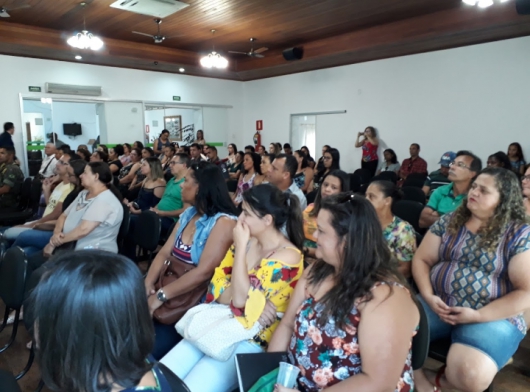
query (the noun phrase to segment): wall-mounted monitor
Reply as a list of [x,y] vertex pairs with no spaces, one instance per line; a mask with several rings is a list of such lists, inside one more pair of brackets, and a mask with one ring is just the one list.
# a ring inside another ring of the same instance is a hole
[[63,130],[65,135],[70,136],[77,136],[82,134],[82,131],[81,124],[74,123],[72,124],[63,124]]

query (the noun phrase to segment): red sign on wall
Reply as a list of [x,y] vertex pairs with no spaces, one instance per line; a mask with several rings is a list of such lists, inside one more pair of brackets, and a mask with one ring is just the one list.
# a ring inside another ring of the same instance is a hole
[[263,130],[263,121],[261,120],[257,120],[256,123],[256,130],[259,131]]

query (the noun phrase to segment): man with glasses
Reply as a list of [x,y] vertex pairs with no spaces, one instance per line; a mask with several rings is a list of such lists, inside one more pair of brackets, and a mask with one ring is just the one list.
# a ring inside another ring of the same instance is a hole
[[453,211],[460,206],[468,191],[472,182],[482,169],[482,164],[481,159],[469,151],[459,151],[456,155],[455,159],[451,162],[448,177],[451,183],[442,186],[433,192],[426,207],[422,211],[419,222],[419,226],[423,228],[428,228],[440,218],[440,216]]
[[24,180],[24,176],[18,165],[16,165],[14,161],[15,157],[15,149],[11,146],[0,147],[0,210],[7,211],[11,211],[17,207],[22,184]]

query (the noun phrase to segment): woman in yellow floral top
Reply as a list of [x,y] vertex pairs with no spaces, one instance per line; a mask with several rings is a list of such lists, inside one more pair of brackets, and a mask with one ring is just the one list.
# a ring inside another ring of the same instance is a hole
[[[237,319],[248,330],[258,321],[263,329],[251,340],[239,343],[232,357],[224,363],[207,356],[185,339],[183,340],[160,361],[167,366],[183,380],[192,392],[230,392],[237,386],[237,377],[234,361],[235,354],[260,352],[266,349],[273,333],[287,308],[291,296],[297,283],[303,272],[303,257],[300,250],[303,244],[302,221],[299,202],[296,196],[290,193],[284,193],[271,184],[262,184],[254,187],[243,193],[242,213],[234,230],[234,246],[230,248],[220,266],[216,269],[207,294],[207,302],[216,302],[229,305]],[[280,230],[286,224],[288,239]]]
[[383,229],[383,235],[394,257],[399,263],[399,271],[407,278],[411,278],[411,264],[416,248],[416,241],[415,232],[412,226],[407,222],[393,215],[391,208],[393,203],[401,199],[401,192],[397,186],[389,181],[373,181],[367,189],[366,194],[366,198],[371,202],[375,209]]
[[316,240],[313,234],[317,229],[316,219],[323,199],[339,193],[349,191],[349,175],[342,170],[336,169],[325,175],[322,181],[322,185],[315,191],[317,192],[314,203],[309,204],[303,212],[303,225],[305,241],[303,250],[306,257],[306,262],[314,261],[316,248]]

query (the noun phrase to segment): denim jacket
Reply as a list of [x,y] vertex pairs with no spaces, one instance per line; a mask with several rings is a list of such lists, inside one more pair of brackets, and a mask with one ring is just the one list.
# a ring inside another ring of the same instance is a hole
[[[200,259],[211,231],[220,217],[227,217],[234,220],[238,220],[236,216],[224,213],[218,213],[215,215],[210,217],[206,215],[201,216],[196,222],[196,229],[193,240],[191,251],[191,257],[194,265],[198,265]],[[179,227],[176,234],[175,240],[179,236],[190,221],[196,214],[198,212],[194,206],[188,208],[180,215],[179,222]]]

